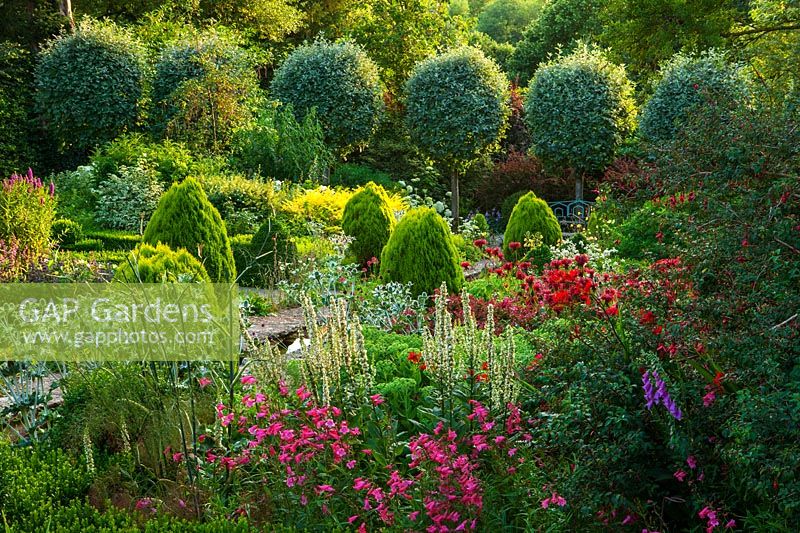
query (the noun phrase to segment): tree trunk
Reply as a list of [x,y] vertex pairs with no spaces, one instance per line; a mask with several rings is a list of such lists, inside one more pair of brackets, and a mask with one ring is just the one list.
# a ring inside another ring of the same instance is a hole
[[574,169],[571,171],[575,179],[575,200],[583,200],[583,188],[584,176],[582,172],[580,173],[576,172]]
[[68,18],[71,30],[74,32],[75,28],[75,24],[72,9],[71,0],[59,0],[59,8],[61,13],[64,17]]
[[457,170],[454,170],[451,177],[451,211],[453,219],[452,226],[453,234],[458,233],[460,224],[459,195],[459,175]]

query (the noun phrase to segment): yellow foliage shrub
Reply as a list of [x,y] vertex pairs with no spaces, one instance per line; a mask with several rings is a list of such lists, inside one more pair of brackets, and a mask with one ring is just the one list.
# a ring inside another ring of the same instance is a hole
[[[306,189],[283,202],[281,210],[289,215],[318,223],[323,227],[326,232],[337,232],[341,230],[342,217],[345,206],[352,196],[361,189],[331,188],[322,186],[312,189]],[[408,211],[408,206],[399,194],[393,193],[388,198],[390,207],[394,213]]]

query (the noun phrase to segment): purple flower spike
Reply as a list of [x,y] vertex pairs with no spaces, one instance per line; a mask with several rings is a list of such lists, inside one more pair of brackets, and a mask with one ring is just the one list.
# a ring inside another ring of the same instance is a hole
[[[656,371],[646,371],[642,377],[643,386],[647,409],[649,410],[655,405],[661,404],[676,420],[682,420],[682,413],[674,401],[669,394],[665,382],[660,377]],[[656,381],[654,386],[652,380]]]

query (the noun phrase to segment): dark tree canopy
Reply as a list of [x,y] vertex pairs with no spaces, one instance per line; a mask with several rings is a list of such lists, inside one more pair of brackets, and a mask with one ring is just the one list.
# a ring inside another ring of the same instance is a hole
[[377,67],[360,47],[349,42],[333,43],[322,40],[296,48],[276,72],[271,85],[273,96],[284,103],[292,105],[300,120],[314,108],[325,133],[326,143],[341,152],[347,152],[357,147],[366,145],[377,127],[383,110],[382,89]]

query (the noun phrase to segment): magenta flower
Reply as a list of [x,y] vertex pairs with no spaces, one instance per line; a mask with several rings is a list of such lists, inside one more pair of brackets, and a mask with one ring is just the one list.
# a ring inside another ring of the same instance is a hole
[[256,379],[251,375],[243,375],[240,380],[242,385],[252,385],[256,384]]
[[202,377],[198,379],[198,383],[201,388],[204,388],[212,383],[211,379],[207,377]]
[[375,394],[375,395],[370,396],[370,400],[373,405],[376,406],[380,405],[384,403],[385,403],[385,399],[379,394]]

